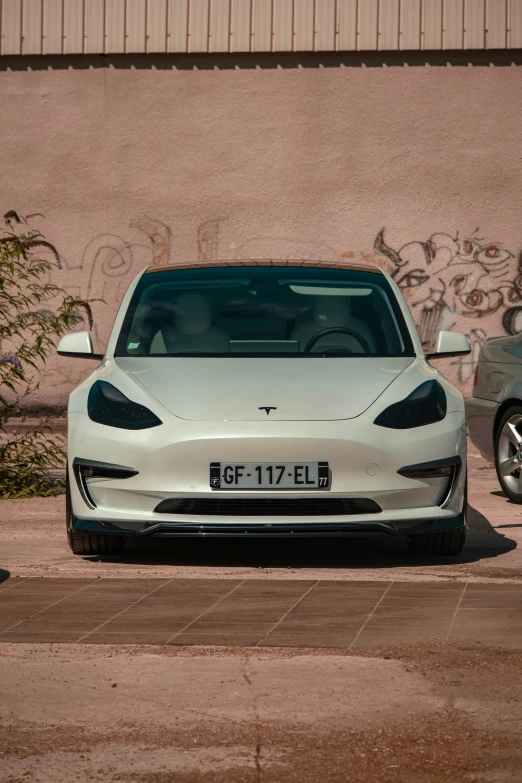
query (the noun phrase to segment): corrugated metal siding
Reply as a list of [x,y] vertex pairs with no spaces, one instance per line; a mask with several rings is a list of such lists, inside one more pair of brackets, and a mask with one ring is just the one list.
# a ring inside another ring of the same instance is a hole
[[450,0],[443,3],[443,49],[462,49],[464,38],[464,0]]
[[252,3],[234,2],[231,0],[231,27],[229,48],[234,51],[239,52],[250,52],[252,45],[253,28],[252,25]]
[[400,49],[405,50],[417,50],[421,48],[421,0],[402,0],[402,10],[400,16],[401,37],[400,42]]
[[518,0],[510,0],[510,3],[508,7],[509,13],[508,46],[511,48],[522,48],[522,3]]
[[465,26],[465,36],[464,38],[466,47],[475,48],[480,48],[484,47],[485,41],[485,10],[486,0],[467,0]]
[[104,0],[89,0],[85,7],[85,34],[84,49],[86,53],[97,53],[104,50]]
[[22,49],[23,53],[41,53],[43,40],[42,35],[42,7],[41,0],[27,0],[23,9],[22,30]]
[[231,8],[231,0],[213,0],[211,7],[210,26],[210,38],[209,45],[210,51],[229,51],[231,32],[229,27]]
[[423,30],[421,30],[422,48],[426,50],[439,50],[442,48],[443,32],[443,0],[424,0],[423,11]]
[[295,36],[294,41],[295,49],[299,51],[313,51],[315,42],[314,29],[314,14],[315,0],[301,0],[299,11],[295,20]]
[[112,0],[112,2],[106,4],[106,9],[105,13],[106,19],[106,51],[114,53],[123,53],[125,49],[125,0]]
[[0,0],[0,53],[4,55],[128,53],[254,52],[382,50],[493,49],[522,48],[522,0]]
[[[83,36],[84,14],[84,4],[82,0],[65,0],[64,5],[63,36],[63,52],[69,54],[77,54],[83,52]],[[23,0],[22,6],[25,6],[25,0]]]
[[167,52],[179,53],[188,51],[188,40],[189,18],[188,3],[178,0],[169,0],[169,18],[168,37],[169,43],[167,47]]
[[147,29],[147,0],[134,0],[126,5],[126,29],[125,33],[126,41],[126,52],[144,53],[146,51]]
[[20,0],[3,0],[2,11],[2,53],[7,54],[20,54],[22,49],[22,8]]
[[54,52],[61,51],[63,36],[63,0],[46,0],[43,9],[43,24],[42,47],[42,53]]
[[157,0],[157,2],[148,4],[148,28],[147,32],[148,36],[146,43],[146,51],[151,52],[166,51],[167,43],[167,0]]
[[358,43],[357,48],[364,50],[374,50],[378,48],[378,32],[379,10],[380,5],[379,0],[359,0],[358,7],[358,22],[357,31]]
[[335,50],[336,46],[336,0],[323,0],[319,3],[316,2],[316,18],[314,27],[315,37],[315,44],[314,48],[319,51],[328,51]]
[[338,48],[342,51],[349,51],[356,50],[358,39],[357,33],[358,19],[358,10],[359,0],[339,0],[339,19]]
[[253,7],[254,12],[253,39],[253,51],[271,51],[273,48],[273,36],[272,31],[273,27],[274,5],[277,0],[254,0]]
[[274,51],[292,51],[293,35],[293,0],[277,0],[277,13],[273,13],[273,47]]
[[379,49],[384,50],[395,50],[399,48],[399,33],[400,7],[400,0],[389,0],[389,2],[381,4],[380,15],[380,28],[378,32],[379,38]]
[[487,5],[486,32],[486,44],[488,48],[505,48],[507,36],[507,9],[508,3],[504,0],[488,0]]

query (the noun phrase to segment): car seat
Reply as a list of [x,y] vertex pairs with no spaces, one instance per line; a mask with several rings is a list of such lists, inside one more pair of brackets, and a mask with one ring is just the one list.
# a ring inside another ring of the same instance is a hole
[[228,353],[230,344],[230,339],[226,332],[218,327],[212,325],[212,315],[210,306],[203,294],[188,292],[180,295],[174,303],[174,325],[164,327],[156,333],[151,343],[150,354],[179,353]]

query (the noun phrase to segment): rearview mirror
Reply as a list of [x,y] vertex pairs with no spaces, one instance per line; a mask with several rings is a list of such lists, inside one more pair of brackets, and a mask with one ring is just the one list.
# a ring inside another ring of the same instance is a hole
[[89,333],[85,331],[81,331],[65,335],[62,337],[58,346],[57,353],[62,356],[100,360],[104,358],[104,354],[97,354],[93,353],[93,347],[91,337]]
[[437,340],[435,352],[425,354],[427,360],[468,355],[471,353],[471,346],[468,338],[463,334],[444,330],[439,332]]

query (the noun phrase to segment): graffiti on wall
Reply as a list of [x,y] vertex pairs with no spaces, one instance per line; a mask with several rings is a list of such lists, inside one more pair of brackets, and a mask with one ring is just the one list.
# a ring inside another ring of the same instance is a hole
[[[459,331],[469,335],[473,354],[455,360],[457,380],[463,387],[469,382],[482,344],[487,337],[522,332],[522,252],[519,257],[499,243],[487,241],[476,232],[471,236],[437,232],[425,239],[410,241],[396,248],[387,241],[385,229],[381,229],[374,238],[372,251],[360,252],[350,250],[339,253],[329,242],[305,242],[273,236],[255,237],[235,246],[234,257],[294,258],[305,257],[332,260],[344,258],[378,265],[390,273],[403,292],[414,317],[423,345],[432,349],[439,329]],[[97,301],[93,303],[95,318],[93,339],[99,350],[105,346],[112,326],[115,310],[135,275],[147,265],[158,266],[176,262],[176,255],[173,251],[173,232],[168,225],[152,217],[145,216],[131,223],[128,238],[108,233],[97,235],[86,246],[78,266],[71,267],[64,258],[64,265],[69,271],[65,285],[69,291]],[[197,260],[204,262],[224,257],[219,246],[222,218],[211,218],[200,223],[195,232]],[[71,387],[86,375],[83,367],[74,368],[61,363],[50,365],[43,378],[57,387]],[[75,287],[75,279],[86,282]]]
[[439,329],[461,331],[468,335],[472,346],[472,355],[457,360],[459,381],[466,382],[473,373],[480,348],[486,337],[522,332],[522,252],[517,261],[514,254],[497,242],[488,242],[475,235],[463,238],[445,233],[433,233],[427,240],[408,242],[398,249],[390,248],[385,239],[385,233],[383,228],[377,235],[373,250],[385,263],[381,263],[390,273],[404,294],[413,315],[421,339],[425,348],[433,348]]

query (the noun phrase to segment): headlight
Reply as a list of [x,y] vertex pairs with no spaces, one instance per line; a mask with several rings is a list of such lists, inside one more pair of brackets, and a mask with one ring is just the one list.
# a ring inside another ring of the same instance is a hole
[[139,430],[154,427],[162,424],[161,420],[149,409],[129,399],[113,385],[104,381],[96,381],[89,392],[87,407],[89,418],[95,422],[109,426],[132,430]]
[[431,380],[423,383],[413,391],[410,395],[400,402],[391,405],[378,415],[374,423],[380,426],[395,429],[407,429],[431,424],[442,420],[446,416],[447,406],[446,396],[443,388],[437,381]]

